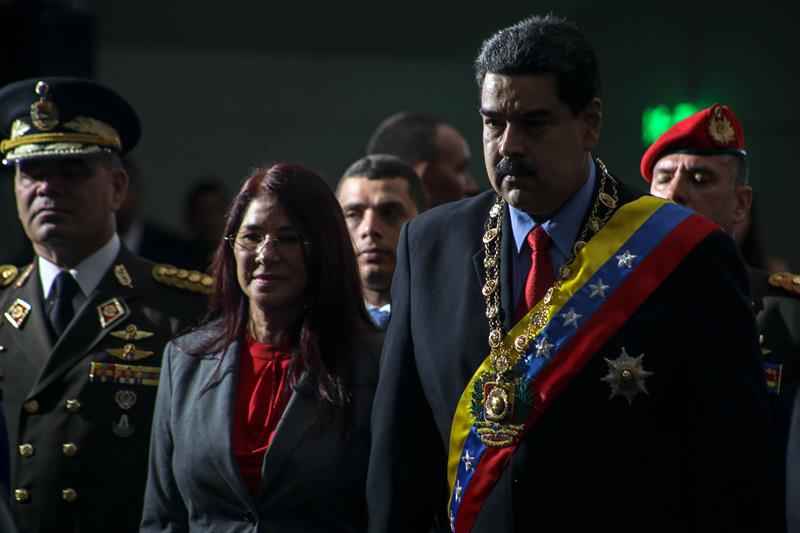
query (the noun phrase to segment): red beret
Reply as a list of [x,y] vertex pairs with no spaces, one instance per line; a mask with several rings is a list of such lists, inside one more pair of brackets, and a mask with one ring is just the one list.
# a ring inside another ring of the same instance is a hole
[[651,182],[654,165],[663,156],[671,153],[712,154],[732,154],[747,155],[744,149],[745,143],[743,129],[738,119],[729,107],[719,104],[714,105],[695,114],[675,124],[657,139],[646,152],[641,160],[640,169],[642,175],[646,181]]

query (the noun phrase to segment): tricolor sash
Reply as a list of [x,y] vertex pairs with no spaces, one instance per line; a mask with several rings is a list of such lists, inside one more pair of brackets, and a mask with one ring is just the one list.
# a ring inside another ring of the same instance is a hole
[[[621,207],[575,257],[572,267],[573,275],[555,289],[549,302],[549,321],[534,330],[535,338],[513,369],[518,377],[513,420],[508,425],[492,424],[484,419],[482,401],[484,390],[493,372],[490,356],[484,360],[466,387],[457,406],[451,428],[448,467],[451,530],[461,533],[470,531],[478,512],[525,434],[573,378],[702,239],[717,228],[713,223],[683,207],[647,195]],[[528,325],[531,315],[544,309],[546,304],[541,300],[508,333],[502,342],[509,348]]]

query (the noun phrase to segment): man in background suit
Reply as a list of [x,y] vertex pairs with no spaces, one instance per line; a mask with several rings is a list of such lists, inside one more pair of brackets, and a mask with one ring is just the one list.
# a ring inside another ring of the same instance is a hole
[[387,327],[391,315],[390,290],[396,262],[397,242],[402,225],[425,209],[425,199],[419,178],[411,167],[399,158],[383,154],[376,154],[359,159],[345,171],[337,187],[337,196],[343,211],[349,232],[354,245],[368,310],[374,323],[382,329]]
[[392,295],[393,314],[385,342],[374,406],[368,496],[372,532],[428,531],[437,516],[440,529],[458,532],[768,530],[771,526],[770,430],[763,374],[744,267],[731,239],[706,219],[682,207],[630,190],[590,154],[598,145],[602,116],[598,62],[591,44],[573,24],[552,16],[531,18],[498,32],[485,42],[476,62],[476,79],[481,90],[484,157],[492,191],[424,213],[407,223],[401,234]]
[[148,262],[128,251],[117,236],[114,215],[124,198],[129,180],[119,156],[134,147],[140,134],[139,120],[130,105],[115,92],[90,80],[71,78],[43,78],[16,82],[0,89],[0,152],[15,171],[14,186],[19,217],[37,256],[28,267],[0,266],[0,312],[4,313],[0,330],[0,395],[8,428],[8,443],[13,453],[11,478],[12,512],[21,531],[43,533],[138,532],[145,482],[151,422],[163,347],[172,336],[193,323],[193,317],[202,311],[210,280],[200,274]]

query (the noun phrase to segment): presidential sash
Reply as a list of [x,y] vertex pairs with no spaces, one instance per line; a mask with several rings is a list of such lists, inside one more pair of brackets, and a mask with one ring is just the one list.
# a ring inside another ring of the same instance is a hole
[[[470,531],[478,512],[522,439],[564,388],[702,239],[717,228],[713,223],[683,207],[648,196],[622,206],[576,254],[571,267],[573,274],[533,307],[525,317],[508,332],[501,342],[509,350],[521,344],[529,346],[512,365],[513,385],[492,379],[495,374],[490,356],[482,362],[466,387],[457,406],[451,428],[448,467],[451,530],[458,533]],[[534,318],[543,315],[545,308],[550,320],[538,321]],[[530,334],[533,325],[533,342],[528,341],[525,334]],[[504,416],[496,416],[502,407]]]

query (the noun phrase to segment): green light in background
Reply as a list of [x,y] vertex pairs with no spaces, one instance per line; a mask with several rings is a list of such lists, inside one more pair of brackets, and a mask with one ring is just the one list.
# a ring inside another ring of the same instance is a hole
[[649,146],[662,134],[673,125],[678,122],[699,111],[701,107],[693,103],[687,103],[686,102],[676,104],[672,111],[664,104],[653,107],[645,108],[642,114],[642,141],[645,146]]

